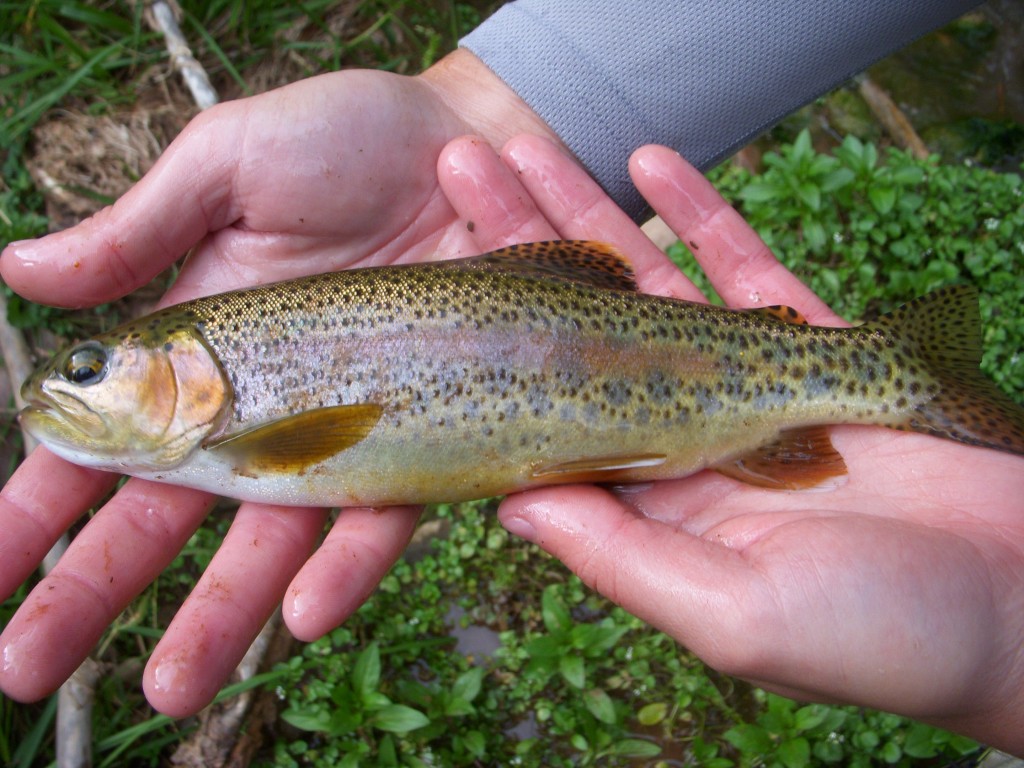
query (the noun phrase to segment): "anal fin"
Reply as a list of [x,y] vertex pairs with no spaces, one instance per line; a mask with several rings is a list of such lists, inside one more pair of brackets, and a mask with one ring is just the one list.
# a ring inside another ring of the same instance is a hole
[[628,482],[636,478],[633,473],[641,469],[659,466],[668,458],[663,454],[653,453],[643,454],[628,454],[587,458],[538,466],[533,469],[532,478],[539,483],[552,484]]
[[284,417],[243,431],[227,435],[204,446],[206,450],[225,456],[240,474],[251,476],[270,473],[288,473],[301,474],[311,467],[363,440],[380,420],[382,408],[375,404],[354,404],[320,408]]
[[733,460],[713,468],[720,473],[750,485],[779,490],[802,490],[821,485],[832,479],[846,475],[848,470],[842,457],[833,446],[824,425],[784,431],[777,439]]

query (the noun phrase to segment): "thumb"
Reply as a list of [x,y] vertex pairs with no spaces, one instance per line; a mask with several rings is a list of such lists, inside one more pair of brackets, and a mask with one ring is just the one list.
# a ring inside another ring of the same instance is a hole
[[499,508],[499,518],[508,531],[533,542],[562,561],[588,585],[643,620],[674,637],[715,668],[741,671],[751,660],[742,658],[742,645],[728,639],[747,637],[758,605],[766,609],[771,602],[763,583],[739,552],[654,520],[640,517],[610,493],[593,486],[565,486],[510,495]]
[[65,307],[89,306],[115,299],[147,283],[212,230],[224,227],[237,217],[231,192],[232,177],[238,162],[238,143],[230,116],[239,108],[235,102],[214,107],[195,118],[177,138],[148,173],[116,203],[70,229],[37,239],[10,243],[0,255],[0,276],[14,290],[29,299]]

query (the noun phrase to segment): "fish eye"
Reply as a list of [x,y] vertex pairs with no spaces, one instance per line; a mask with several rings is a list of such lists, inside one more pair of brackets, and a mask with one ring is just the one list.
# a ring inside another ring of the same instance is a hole
[[97,383],[103,379],[106,371],[107,355],[103,347],[94,342],[87,342],[69,352],[62,371],[63,377],[70,382],[86,386]]

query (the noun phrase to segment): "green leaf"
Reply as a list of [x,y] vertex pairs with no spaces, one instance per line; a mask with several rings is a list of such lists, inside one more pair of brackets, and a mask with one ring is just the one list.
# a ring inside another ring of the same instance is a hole
[[637,719],[643,726],[651,726],[656,725],[664,720],[668,712],[668,704],[661,702],[656,702],[644,706],[637,714]]
[[485,756],[486,750],[486,741],[484,736],[479,730],[470,730],[461,736],[462,746],[477,759],[481,759]]
[[389,734],[381,739],[378,748],[377,760],[379,768],[391,768],[397,765],[398,762],[394,740]]
[[723,737],[741,752],[750,757],[767,755],[772,747],[772,739],[765,729],[755,724],[746,723],[735,726],[724,733]]
[[787,768],[804,768],[810,763],[810,746],[807,740],[803,736],[780,743],[776,755]]
[[899,761],[902,756],[902,751],[899,745],[894,741],[888,741],[881,750],[881,756],[884,761],[893,764]]
[[797,192],[800,199],[811,211],[819,211],[821,208],[821,188],[816,184],[812,182],[803,182],[798,186]]
[[892,172],[892,181],[897,184],[903,186],[914,186],[920,183],[924,178],[925,174],[924,169],[916,165],[905,165],[894,168]]
[[814,154],[809,129],[804,128],[797,137],[792,146],[792,157],[796,160],[808,159]]
[[785,188],[780,185],[767,181],[754,181],[743,187],[739,194],[740,199],[746,202],[755,203],[764,203],[782,198],[786,193]]
[[351,733],[357,729],[363,722],[363,711],[359,709],[335,709],[330,716],[326,732],[333,736],[338,736]]
[[872,205],[877,212],[884,215],[890,212],[895,205],[897,197],[895,188],[889,185],[876,185],[868,189],[868,197]]
[[591,657],[603,653],[613,647],[628,630],[628,627],[610,626],[604,626],[597,624],[578,624],[571,630],[572,646],[581,650]]
[[400,704],[392,704],[377,711],[370,722],[374,726],[380,730],[395,733],[405,733],[427,725],[431,722],[426,715],[418,710]]
[[554,633],[567,632],[571,629],[573,623],[569,611],[561,597],[557,593],[557,585],[550,585],[542,592],[542,617],[545,625],[549,632]]
[[584,698],[584,702],[588,710],[601,722],[611,725],[617,722],[616,714],[613,702],[607,693],[603,689],[595,688],[586,692]]
[[937,755],[936,739],[941,732],[934,728],[920,723],[914,723],[908,728],[903,745],[903,752],[914,758],[929,758]]
[[806,216],[802,218],[802,227],[803,233],[809,247],[813,250],[818,251],[825,245],[826,240],[826,236],[824,228],[821,223]]
[[364,702],[370,698],[371,694],[376,693],[380,681],[381,667],[378,643],[373,642],[360,653],[352,670],[352,680],[353,688]]
[[578,689],[582,689],[585,685],[586,673],[584,659],[578,655],[574,654],[563,656],[559,659],[558,666],[559,672],[562,676],[569,684]]
[[613,755],[626,758],[651,758],[660,755],[662,751],[662,747],[656,743],[647,740],[631,738],[627,738],[619,741],[613,744],[610,751]]
[[461,700],[468,703],[473,701],[479,694],[482,686],[483,675],[484,671],[482,667],[473,667],[460,675],[453,684],[451,693],[453,698]]
[[280,713],[283,720],[294,727],[304,731],[321,732],[326,732],[330,730],[330,715],[327,711],[307,712],[289,708]]
[[542,635],[542,636],[534,638],[525,644],[524,649],[531,658],[539,658],[560,657],[567,649],[562,637],[550,635]]
[[794,722],[795,728],[799,731],[806,731],[814,728],[826,720],[829,715],[829,709],[821,705],[809,705],[801,708],[796,711],[794,717]]
[[837,741],[819,739],[814,742],[813,749],[814,756],[824,763],[831,764],[839,763],[843,757],[843,746]]
[[852,183],[855,179],[855,175],[853,171],[848,168],[837,168],[824,175],[821,182],[821,189],[825,192],[834,192]]

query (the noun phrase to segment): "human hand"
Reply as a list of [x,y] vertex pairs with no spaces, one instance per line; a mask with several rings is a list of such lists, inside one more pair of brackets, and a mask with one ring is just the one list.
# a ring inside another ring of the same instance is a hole
[[[609,490],[591,486],[547,488],[509,496],[498,512],[505,526],[561,559],[589,585],[682,643],[715,668],[786,695],[807,700],[846,702],[886,709],[964,733],[1007,750],[1024,751],[1020,641],[1024,621],[1024,459],[934,438],[878,428],[832,427],[831,438],[850,470],[846,483],[828,492],[767,492],[707,471],[682,480]],[[845,324],[779,263],[755,234],[698,173],[669,149],[649,147],[635,153],[630,168],[637,187],[692,249],[720,295],[733,307],[785,303],[800,309],[812,324]],[[553,236],[605,239],[617,244],[636,263],[641,290],[700,300],[697,293],[571,161],[537,139],[519,139],[506,146],[503,165],[480,145],[473,163],[462,157],[464,175],[478,177],[510,206],[523,199],[547,219],[529,231],[530,240]],[[474,211],[449,194],[464,216],[477,216],[477,233],[487,232],[486,211]]]
[[[349,71],[306,80],[253,98],[220,105],[196,117],[142,181],[109,209],[67,231],[5,248],[0,265],[5,282],[28,298],[65,306],[86,306],[110,300],[144,284],[191,247],[192,252],[162,304],[258,283],[355,266],[467,255],[475,244],[437,185],[436,157],[450,138],[472,130],[500,144],[511,130],[547,130],[529,110],[470,53],[459,50],[416,79],[377,72]],[[311,640],[337,625],[362,602],[404,548],[417,518],[417,510],[345,510],[312,557],[326,518],[326,511],[243,504],[218,552],[154,650],[143,677],[147,698],[161,712],[182,717],[204,707],[222,686],[275,606],[284,598],[283,616],[295,636]],[[93,648],[107,625],[172,561],[214,503],[209,494],[132,479],[88,522],[53,572],[38,585],[0,635],[0,689],[16,699],[33,700],[52,692]],[[0,596],[8,597],[38,564],[60,534],[108,493],[116,477],[70,465],[41,448],[25,461],[0,493]],[[502,244],[516,237],[517,219],[510,217],[490,232]]]

